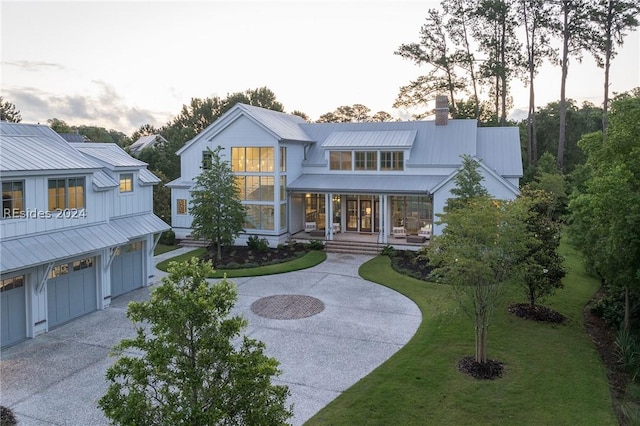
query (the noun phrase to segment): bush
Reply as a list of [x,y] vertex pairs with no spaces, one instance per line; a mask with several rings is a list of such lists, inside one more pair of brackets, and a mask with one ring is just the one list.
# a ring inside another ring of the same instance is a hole
[[382,249],[380,254],[384,256],[393,257],[396,255],[396,249],[392,246],[388,244]]
[[592,312],[597,316],[603,319],[609,325],[617,328],[622,323],[624,316],[624,293],[621,291],[610,291],[596,302],[592,308]]
[[159,240],[160,245],[161,244],[168,245],[175,245],[176,243],[176,237],[174,231],[170,230],[163,232]]
[[324,249],[324,245],[323,241],[319,240],[310,240],[307,244],[308,249],[311,250],[322,250]]
[[267,252],[269,249],[269,243],[267,239],[265,238],[260,239],[257,235],[253,235],[248,238],[247,243],[248,247],[252,250],[255,250],[261,252]]
[[17,424],[17,420],[14,414],[11,409],[8,408],[3,406],[0,406],[0,426],[12,426]]

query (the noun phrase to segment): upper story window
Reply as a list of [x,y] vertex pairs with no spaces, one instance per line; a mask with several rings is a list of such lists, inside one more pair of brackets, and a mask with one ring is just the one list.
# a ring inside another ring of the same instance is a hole
[[127,173],[125,174],[121,174],[120,177],[120,181],[119,186],[121,194],[122,193],[133,192],[133,173]]
[[[232,172],[240,172],[257,173],[262,172],[273,173],[275,170],[275,156],[273,147],[232,147],[231,156]],[[281,153],[281,162],[282,160],[282,151]]]
[[12,181],[8,182],[2,182],[2,218],[19,217],[24,210],[24,182],[20,181]]
[[85,207],[85,177],[80,178],[49,179],[48,184],[48,205],[49,211],[69,209],[80,209]]
[[212,167],[212,152],[208,151],[203,151],[202,154],[202,166],[201,166],[203,170],[210,170]]
[[403,170],[404,166],[404,156],[402,151],[382,151],[380,154],[380,167],[382,171],[386,171],[395,170],[393,171]]
[[355,151],[355,170],[377,170],[377,151]]
[[330,170],[352,170],[352,151],[330,151]]
[[286,162],[287,158],[286,153],[286,147],[280,147],[280,162],[279,166],[280,168],[280,172],[286,172]]

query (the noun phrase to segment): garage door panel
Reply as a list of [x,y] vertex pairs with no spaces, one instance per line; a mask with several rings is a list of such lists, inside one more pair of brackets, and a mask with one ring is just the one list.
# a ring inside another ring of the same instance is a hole
[[7,279],[2,279],[0,287],[0,320],[1,324],[0,337],[0,346],[6,346],[17,342],[26,338],[26,296],[24,276],[20,276]]
[[54,327],[93,311],[97,310],[97,281],[93,258],[83,259],[82,263],[76,262],[54,267],[47,284],[48,288],[48,315],[49,327]]
[[143,249],[145,245],[140,241],[119,247],[116,256],[113,261],[111,267],[111,277],[112,283],[111,288],[112,298],[142,287],[144,283],[143,277],[144,265],[143,261],[144,255]]

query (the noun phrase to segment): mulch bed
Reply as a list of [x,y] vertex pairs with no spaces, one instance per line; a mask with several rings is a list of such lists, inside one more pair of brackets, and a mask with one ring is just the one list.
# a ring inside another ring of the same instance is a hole
[[458,363],[458,368],[460,372],[479,380],[494,380],[501,377],[504,370],[504,363],[495,360],[489,359],[484,363],[475,362],[475,356],[468,356],[461,359]]
[[513,304],[508,307],[509,312],[521,318],[539,322],[561,324],[568,320],[567,318],[558,312],[541,305],[531,305],[527,303],[516,303],[518,304]]
[[417,260],[417,252],[410,250],[397,250],[391,260],[393,269],[400,273],[425,281],[427,281],[433,269],[426,261],[421,261]]
[[289,261],[300,257],[307,253],[309,249],[306,245],[299,243],[294,243],[275,248],[269,248],[263,251],[250,249],[248,246],[228,246],[222,247],[222,261],[216,262],[216,251],[215,247],[211,246],[207,248],[207,252],[202,259],[206,261],[211,260],[215,268],[226,269],[240,268],[261,266]]

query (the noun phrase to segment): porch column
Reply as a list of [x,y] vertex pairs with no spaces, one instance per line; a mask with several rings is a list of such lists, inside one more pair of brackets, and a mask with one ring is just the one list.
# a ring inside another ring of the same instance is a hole
[[332,216],[333,215],[332,208],[332,194],[328,193],[325,196],[325,233],[327,240],[333,240]]
[[388,202],[388,196],[389,195],[385,194],[381,196],[380,217],[380,230],[382,237],[382,244],[388,244],[388,240],[389,236],[387,230],[390,229],[389,224],[390,224]]

